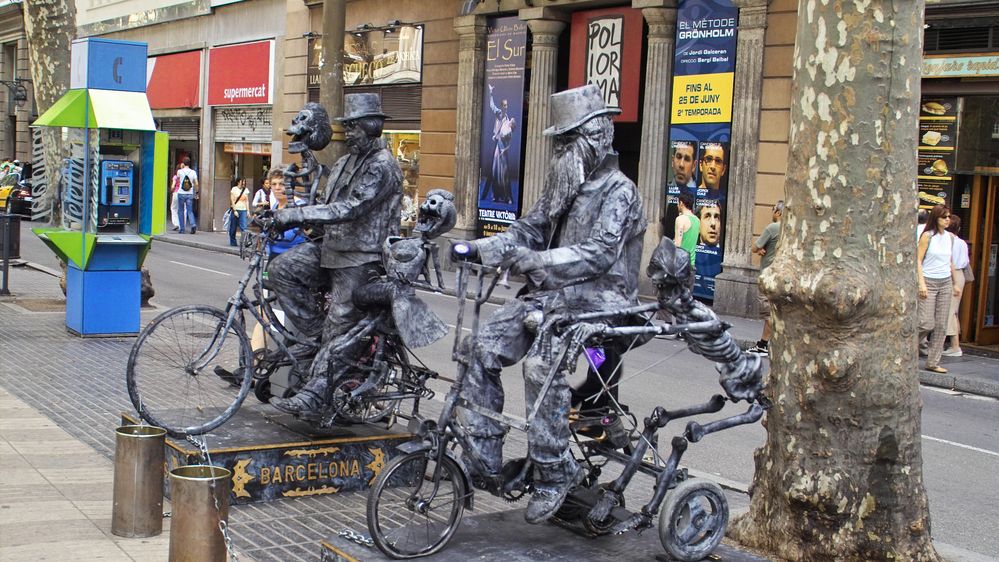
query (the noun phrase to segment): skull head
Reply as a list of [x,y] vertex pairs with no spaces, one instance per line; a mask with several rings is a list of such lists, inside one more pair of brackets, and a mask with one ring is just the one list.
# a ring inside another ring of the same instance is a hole
[[420,206],[417,223],[413,231],[421,233],[425,239],[433,239],[451,230],[456,222],[457,214],[454,202],[454,195],[446,190],[434,189],[429,192],[424,202]]
[[332,136],[332,130],[326,109],[318,103],[310,102],[304,106],[292,120],[291,125],[286,129],[286,133],[294,138],[289,144],[289,153],[300,153],[307,149],[315,151],[323,150],[329,143]]
[[690,278],[694,273],[691,267],[689,253],[675,246],[672,240],[664,237],[659,245],[653,253],[648,267],[647,273],[657,288],[658,301],[662,306],[680,296],[689,286]]

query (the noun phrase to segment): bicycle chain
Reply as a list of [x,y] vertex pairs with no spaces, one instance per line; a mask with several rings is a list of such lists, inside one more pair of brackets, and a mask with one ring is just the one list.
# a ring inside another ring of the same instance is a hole
[[370,548],[374,546],[374,541],[369,537],[361,533],[358,533],[349,528],[345,528],[339,532],[339,536],[357,544]]

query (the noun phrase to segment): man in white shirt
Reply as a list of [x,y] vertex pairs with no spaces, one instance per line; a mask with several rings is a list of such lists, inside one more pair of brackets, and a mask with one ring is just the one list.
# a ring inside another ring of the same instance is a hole
[[181,234],[186,233],[186,228],[189,224],[191,229],[191,234],[196,234],[196,219],[194,213],[194,201],[198,199],[199,195],[199,186],[197,174],[194,170],[190,168],[190,158],[186,156],[181,160],[180,167],[177,173],[179,185],[177,192],[177,197],[179,204],[179,225]]

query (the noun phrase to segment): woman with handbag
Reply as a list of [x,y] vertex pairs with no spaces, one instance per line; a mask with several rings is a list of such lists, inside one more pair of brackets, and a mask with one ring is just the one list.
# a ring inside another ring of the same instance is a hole
[[947,370],[939,366],[951,305],[951,296],[959,298],[963,287],[954,284],[956,273],[953,260],[953,235],[946,231],[951,219],[950,209],[943,205],[937,205],[931,209],[926,225],[920,237],[917,252],[918,304],[919,317],[918,334],[919,342],[932,330],[925,370],[937,373],[946,373]]
[[228,230],[230,241],[230,246],[237,246],[236,234],[237,226],[241,233],[245,233],[247,228],[247,214],[249,207],[249,200],[247,192],[246,181],[244,178],[234,178],[232,187],[230,193],[230,199],[231,205],[227,213],[229,213]]
[[[974,276],[971,270],[968,246],[966,242],[959,236],[961,224],[960,216],[952,215],[947,229],[953,236],[953,259],[955,270],[954,281],[955,287],[963,288],[966,284],[974,281]],[[954,295],[951,302],[951,314],[949,318],[946,333],[950,338],[950,347],[942,352],[942,356],[961,357],[963,352],[959,344],[960,323],[959,318],[959,308],[961,299],[960,295]]]

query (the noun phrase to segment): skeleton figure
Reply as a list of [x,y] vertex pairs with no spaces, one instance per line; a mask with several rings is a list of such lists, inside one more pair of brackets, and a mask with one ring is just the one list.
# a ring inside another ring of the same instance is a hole
[[647,273],[656,285],[660,307],[672,313],[677,323],[708,322],[718,322],[718,331],[710,333],[685,332],[684,337],[692,351],[716,362],[716,368],[720,376],[720,383],[732,401],[746,400],[754,401],[763,389],[763,365],[759,355],[743,353],[727,331],[729,326],[723,322],[719,322],[714,312],[691,296],[689,278],[694,275],[687,252],[676,247],[672,240],[664,237],[650,260]]
[[[635,186],[618,168],[616,153],[612,150],[613,126],[609,114],[617,112],[606,107],[596,86],[589,85],[552,95],[551,107],[555,125],[544,132],[555,137],[555,156],[543,192],[535,206],[504,233],[470,242],[456,243],[452,248],[453,259],[478,259],[486,265],[504,267],[528,277],[530,291],[500,307],[480,329],[476,339],[466,338],[460,347],[459,362],[466,373],[462,397],[473,404],[501,412],[504,399],[499,370],[525,357],[524,371],[526,403],[533,406],[550,371],[550,361],[542,354],[529,354],[535,336],[532,331],[546,314],[588,312],[622,308],[637,304],[638,275],[640,267],[642,238],[646,225],[641,200]],[[525,516],[530,523],[545,521],[558,510],[570,488],[579,482],[583,474],[568,449],[570,392],[564,373],[558,374],[547,392],[528,431],[528,454],[536,469],[535,489]],[[462,412],[473,437],[470,444],[489,473],[477,476],[482,480],[495,479],[501,468],[503,426],[474,412]]]
[[383,261],[386,272],[385,278],[358,288],[354,293],[355,304],[363,309],[390,307],[395,327],[403,341],[410,348],[422,347],[434,342],[448,333],[447,325],[416,295],[413,284],[423,277],[427,283],[431,283],[430,275],[431,259],[438,287],[443,287],[437,244],[432,240],[451,230],[456,222],[457,214],[452,193],[440,189],[436,189],[429,192],[422,206],[415,229],[416,236],[406,238],[390,237],[386,240],[383,249]]
[[[306,391],[310,386],[323,384],[335,340],[350,329],[362,316],[351,299],[354,289],[382,275],[381,248],[386,237],[398,235],[402,174],[398,164],[381,137],[384,115],[378,94],[347,94],[344,99],[345,115],[339,118],[345,129],[348,154],[336,161],[320,204],[280,209],[274,213],[275,227],[283,230],[301,224],[324,225],[326,235],[322,241],[301,244],[277,257],[269,266],[269,277],[282,309],[304,336],[323,342],[313,362],[309,380],[303,392],[289,399],[273,398],[271,403],[280,410],[297,415],[317,413],[321,405],[320,394]],[[314,296],[316,291],[328,291],[328,309],[325,318]],[[295,344],[289,351],[306,359],[315,348]],[[301,114],[303,127],[309,120]],[[306,147],[312,135],[305,135]]]
[[[297,193],[297,197],[304,199],[308,197],[308,203],[313,205],[315,193],[311,186],[317,185],[321,177],[328,173],[328,169],[320,164],[313,154],[313,151],[322,151],[329,143],[332,136],[332,130],[326,109],[318,103],[309,102],[299,111],[286,131],[293,138],[289,143],[289,154],[301,154],[303,166],[299,167],[296,163],[289,164],[284,173],[285,190],[289,193]],[[309,196],[302,194],[303,188],[308,190]]]

